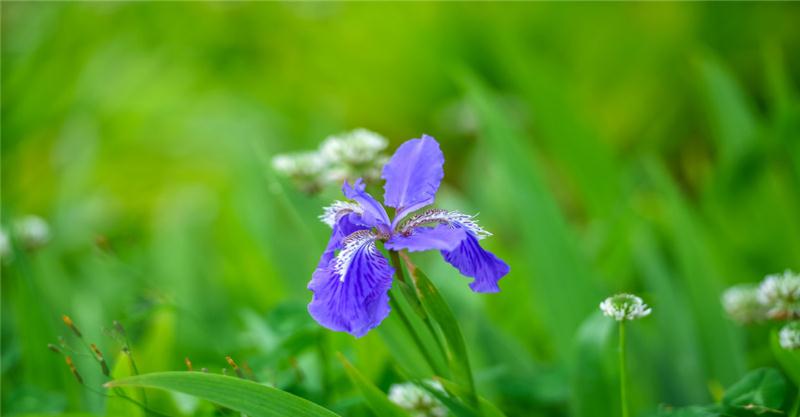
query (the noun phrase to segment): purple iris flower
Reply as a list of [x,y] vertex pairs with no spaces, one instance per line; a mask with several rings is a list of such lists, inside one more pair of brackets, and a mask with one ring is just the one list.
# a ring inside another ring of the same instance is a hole
[[394,269],[376,246],[376,241],[382,241],[386,249],[393,251],[406,250],[410,252],[439,250],[445,260],[466,276],[475,278],[469,287],[476,292],[499,292],[498,281],[510,271],[507,264],[480,246],[479,240],[490,235],[476,223],[474,216],[438,209],[420,210],[432,204],[444,174],[444,157],[439,145],[433,137],[425,135],[418,139],[412,139],[402,144],[383,168],[385,205],[395,209],[394,220],[390,218],[383,206],[365,191],[365,185],[360,178],[351,185],[345,180],[343,192],[348,201],[335,201],[320,218],[333,228],[332,235],[308,286],[314,295],[308,307],[309,313],[320,324],[334,331],[345,331],[360,338],[387,317],[390,311],[388,291],[391,287]]

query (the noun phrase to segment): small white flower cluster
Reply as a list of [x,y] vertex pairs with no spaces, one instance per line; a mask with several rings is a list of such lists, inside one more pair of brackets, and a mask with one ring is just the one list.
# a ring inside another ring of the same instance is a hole
[[[448,414],[447,410],[438,399],[434,398],[429,392],[413,383],[407,382],[408,383],[394,384],[390,387],[388,396],[389,400],[408,412],[411,417],[446,417]],[[445,391],[438,381],[427,381],[426,383],[433,389],[443,392]]]
[[788,320],[800,318],[800,275],[789,270],[782,273],[767,275],[759,285],[749,284],[741,284],[729,288],[722,294],[722,304],[727,314],[736,321],[744,324],[761,321],[766,319],[779,320]]
[[783,349],[791,350],[800,349],[800,322],[796,321],[787,324],[780,329],[779,336],[779,343]]
[[0,260],[8,260],[12,253],[12,248],[10,238],[4,229],[0,228]]
[[790,320],[779,332],[779,343],[785,349],[800,349],[800,295],[800,275],[787,269],[782,273],[767,275],[758,286],[745,284],[732,287],[724,292],[722,298],[723,307],[729,316],[738,322],[745,324],[766,320]]
[[630,294],[622,293],[606,298],[600,305],[601,310],[605,316],[610,317],[617,321],[630,320],[635,320],[647,316],[652,312],[651,308],[646,305],[640,297]]
[[800,318],[800,275],[787,270],[780,274],[767,275],[758,288],[758,300],[767,310],[767,316],[772,319],[776,319],[780,320],[785,319]]
[[[46,245],[50,239],[50,229],[48,223],[40,217],[33,215],[27,215],[15,221],[12,229],[13,235],[22,246],[26,249],[32,251],[36,250]],[[13,257],[12,235],[4,229],[0,227],[0,259],[5,262],[10,261]]]
[[741,284],[729,288],[723,293],[722,298],[723,308],[730,317],[739,323],[746,324],[762,320],[766,310],[759,300],[758,293],[758,287],[751,284]]
[[272,161],[273,168],[280,173],[290,178],[305,192],[312,194],[319,191],[328,184],[335,184],[340,185],[346,179],[364,178],[367,182],[377,180],[380,175],[382,167],[389,158],[382,153],[388,144],[388,140],[381,135],[363,128],[359,128],[352,131],[328,137],[322,142],[317,150],[290,154],[280,154],[275,156]]

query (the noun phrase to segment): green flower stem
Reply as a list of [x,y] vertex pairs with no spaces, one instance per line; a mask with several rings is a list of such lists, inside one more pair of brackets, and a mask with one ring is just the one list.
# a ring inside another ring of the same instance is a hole
[[625,333],[624,320],[619,322],[619,362],[620,384],[620,396],[622,417],[629,417],[627,399],[627,378],[625,362]]
[[800,409],[800,389],[799,389],[797,394],[793,405],[789,415],[791,417],[796,417],[798,416],[798,412]]
[[[407,297],[409,302],[421,303],[421,301],[418,297],[417,286],[417,281],[414,275],[413,270],[415,267],[406,256],[405,262],[409,267],[409,274],[410,281],[406,281],[403,267],[399,256],[399,252],[395,251],[389,251],[392,264],[396,271],[399,280],[414,289],[413,295],[413,300],[409,299],[412,297]],[[447,352],[442,342],[431,321],[431,317],[424,313],[421,318],[426,326],[432,337],[436,343],[440,353],[443,357],[447,357]],[[404,291],[404,295],[408,295]]]
[[[446,375],[435,360],[423,343],[422,340],[417,332],[395,298],[390,295],[390,305],[393,311],[397,313],[405,327],[432,370],[439,375]],[[398,280],[404,283],[409,284],[406,280],[404,270],[397,251],[388,251],[389,253],[391,262],[395,270]],[[441,349],[442,347],[437,335],[431,325],[429,319],[425,318],[423,320],[431,334]]]
[[390,293],[390,305],[394,313],[398,315],[407,331],[431,368],[434,372],[441,373],[433,358],[423,344],[422,340],[415,330],[408,318],[403,311],[395,298]]
[[395,274],[397,275],[398,280],[405,283],[406,281],[403,268],[399,257],[399,252],[391,250],[387,252],[389,252],[391,263],[395,270]]

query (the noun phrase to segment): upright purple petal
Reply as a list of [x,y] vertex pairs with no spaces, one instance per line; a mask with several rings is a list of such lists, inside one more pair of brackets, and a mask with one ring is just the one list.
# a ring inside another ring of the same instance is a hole
[[480,245],[476,236],[472,232],[467,232],[465,238],[456,249],[449,251],[443,250],[441,252],[445,260],[456,268],[465,276],[473,277],[474,279],[470,286],[471,289],[476,292],[500,292],[498,281],[509,272],[510,269],[508,265],[493,254],[483,249]]
[[411,230],[409,234],[395,234],[384,244],[387,249],[397,251],[405,249],[412,252],[431,250],[446,250],[450,251],[456,249],[465,238],[466,230],[459,228],[454,228],[445,224],[441,224],[434,227],[418,227]]
[[392,283],[393,268],[375,246],[376,235],[368,230],[360,230],[348,236],[342,243],[342,248],[338,255],[323,268],[318,268],[313,274],[308,287],[314,294],[312,300],[308,306],[308,311],[315,320],[323,326],[336,331],[345,331],[358,338],[377,326],[390,312],[388,292]]
[[402,144],[384,167],[382,173],[382,177],[385,181],[384,201],[387,206],[394,207],[397,211],[395,219],[396,224],[404,215],[433,203],[435,195],[444,176],[443,166],[444,162],[444,156],[436,140],[430,136],[424,134],[422,138],[409,140]]
[[371,227],[378,227],[387,231],[390,224],[390,220],[383,206],[368,193],[365,190],[366,186],[360,177],[351,186],[346,180],[343,185],[342,190],[346,197],[355,201],[360,205],[363,210],[361,217],[363,221],[363,225]]

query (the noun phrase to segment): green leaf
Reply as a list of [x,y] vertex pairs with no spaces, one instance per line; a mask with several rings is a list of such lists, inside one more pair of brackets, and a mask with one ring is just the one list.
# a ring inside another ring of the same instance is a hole
[[705,380],[716,380],[725,385],[732,384],[745,369],[741,330],[735,327],[720,308],[706,308],[708,300],[718,299],[725,285],[725,271],[718,261],[714,243],[718,237],[707,230],[663,162],[656,159],[646,159],[645,164],[645,171],[652,183],[654,190],[660,197],[664,212],[664,223],[668,225],[677,266],[675,273],[693,308],[693,316],[698,328],[702,330],[698,334],[703,353],[704,367],[707,373]]
[[88,413],[77,412],[73,413],[51,414],[31,414],[15,415],[18,417],[96,417],[96,415]]
[[[528,302],[504,313],[525,317],[518,330],[522,334],[533,331],[539,324],[547,330],[547,337],[540,338],[538,348],[564,360],[573,341],[574,333],[588,313],[593,310],[601,294],[596,287],[598,280],[586,259],[572,229],[556,199],[556,194],[548,185],[538,149],[531,145],[533,140],[518,122],[503,105],[497,94],[470,72],[464,72],[460,77],[468,101],[475,110],[480,129],[481,146],[477,154],[476,165],[471,183],[474,188],[473,199],[480,204],[482,214],[496,223],[498,234],[504,232],[520,237],[518,253],[524,253],[525,262],[518,262],[511,268],[520,281],[520,290],[527,291]],[[521,212],[525,212],[525,221],[517,221]],[[519,192],[519,184],[524,184],[525,192]],[[528,310],[523,314],[517,313],[520,309]]]
[[105,385],[112,387],[139,386],[180,392],[198,397],[246,414],[250,417],[279,417],[283,416],[314,417],[322,416],[327,417],[338,415],[316,404],[278,389],[247,380],[227,376],[197,372],[164,372],[145,374],[113,381]]
[[735,408],[762,408],[767,410],[777,410],[783,405],[786,392],[786,383],[784,378],[777,370],[769,368],[761,368],[750,372],[727,390],[723,399],[723,406]]
[[710,406],[692,406],[683,408],[675,409],[661,410],[652,416],[654,417],[719,417],[726,416],[722,412],[719,406],[712,405]]
[[[464,404],[459,403],[442,392],[426,384],[420,383],[419,384],[443,403],[457,416],[471,417],[472,416],[495,417],[506,417],[503,412],[488,400],[478,395],[479,409],[476,409]],[[451,381],[446,380],[442,378],[437,378],[447,392],[451,393],[457,397],[465,397],[465,393],[463,388]]]
[[791,378],[795,385],[800,386],[800,351],[796,350],[789,350],[785,349],[780,346],[778,329],[775,329],[771,334],[771,346],[773,354],[785,373]]
[[445,351],[450,369],[457,383],[466,387],[466,403],[477,407],[478,401],[463,335],[453,313],[437,289],[421,270],[409,264],[409,273],[413,280],[422,304],[439,327],[446,342],[446,347]]
[[[106,401],[106,408],[105,415],[109,417],[119,416],[140,417],[146,416],[144,409],[135,403],[125,399],[121,396],[124,395],[142,404],[145,394],[143,389],[135,387],[129,387],[125,388],[117,387],[110,391],[115,394]],[[122,379],[132,376],[129,359],[125,354],[120,353],[114,362],[115,364],[112,373],[112,377],[116,379]]]
[[572,390],[572,415],[579,417],[602,417],[619,414],[619,387],[617,381],[616,369],[617,365],[615,351],[614,322],[597,311],[588,317],[578,331],[575,343],[571,380]]
[[707,108],[714,134],[723,162],[731,163],[742,156],[749,146],[753,144],[758,127],[758,123],[744,92],[738,82],[726,67],[712,59],[704,59],[699,62],[699,71],[706,91],[707,101]]
[[349,378],[363,396],[371,410],[378,416],[397,417],[409,417],[406,412],[388,399],[387,395],[365,377],[339,352],[339,359],[342,363]]

